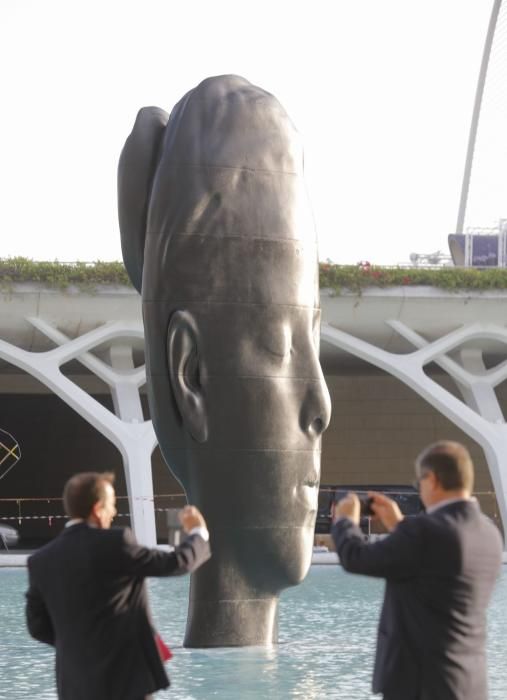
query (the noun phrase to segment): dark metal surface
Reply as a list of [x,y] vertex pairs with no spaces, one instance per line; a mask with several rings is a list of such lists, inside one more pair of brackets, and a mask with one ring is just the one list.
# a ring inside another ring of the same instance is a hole
[[121,156],[118,175],[120,224],[125,265],[143,297],[148,385],[152,418],[164,458],[187,492],[188,500],[202,510],[211,532],[212,559],[193,575],[185,645],[197,647],[263,644],[277,642],[277,598],[281,590],[303,580],[311,559],[320,469],[320,437],[330,421],[330,401],[318,356],[320,314],[315,230],[303,179],[303,160],[299,137],[285,112],[275,97],[237,76],[221,76],[205,80],[175,105],[170,117],[158,108],[141,109]]

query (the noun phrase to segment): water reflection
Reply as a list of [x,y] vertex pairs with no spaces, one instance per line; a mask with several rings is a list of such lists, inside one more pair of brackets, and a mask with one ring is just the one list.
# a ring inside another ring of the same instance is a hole
[[[313,567],[303,585],[283,592],[280,608],[280,645],[272,648],[241,648],[202,650],[188,650],[181,647],[184,631],[188,593],[188,578],[150,580],[150,591],[154,618],[163,638],[173,648],[174,658],[167,666],[172,682],[172,689],[156,694],[157,700],[202,700],[210,698],[253,700],[349,700],[353,697],[364,700],[376,697],[369,693],[377,622],[383,590],[383,582],[347,575],[338,567]],[[0,637],[0,700],[55,699],[52,650],[31,640],[25,630],[23,613],[26,571],[1,569],[0,574],[0,616],[2,633]],[[491,611],[488,649],[490,684],[490,700],[504,700],[507,677],[507,569],[505,569],[496,590]]]

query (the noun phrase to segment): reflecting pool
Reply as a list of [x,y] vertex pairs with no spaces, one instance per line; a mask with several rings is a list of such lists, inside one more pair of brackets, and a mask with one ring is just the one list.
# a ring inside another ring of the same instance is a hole
[[[369,693],[376,628],[383,589],[382,581],[348,575],[338,566],[313,566],[304,583],[283,593],[280,606],[280,645],[273,649],[247,648],[208,650],[185,650],[181,646],[184,631],[189,578],[151,579],[149,584],[154,618],[162,637],[172,648],[174,656],[167,666],[172,683],[171,689],[156,694],[156,700],[201,700],[212,698],[227,700],[288,700],[294,698],[305,700],[367,700],[380,697]],[[0,569],[0,700],[51,700],[55,698],[53,675],[53,653],[51,648],[33,641],[25,631],[23,610],[26,573],[24,569]],[[507,567],[503,568],[490,610],[488,651],[490,690],[490,700],[505,700],[507,693]]]

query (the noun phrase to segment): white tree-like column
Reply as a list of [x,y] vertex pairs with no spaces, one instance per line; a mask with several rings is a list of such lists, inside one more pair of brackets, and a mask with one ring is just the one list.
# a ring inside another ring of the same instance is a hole
[[[134,322],[115,322],[107,323],[77,338],[70,339],[56,328],[39,318],[27,318],[30,323],[59,346],[46,352],[28,352],[0,339],[0,357],[30,374],[44,384],[116,446],[122,455],[126,478],[132,526],[138,540],[146,545],[155,546],[156,540],[151,455],[157,443],[152,422],[144,420],[139,389],[146,382],[145,367],[134,367],[129,339],[144,338],[142,324]],[[76,359],[109,386],[112,394],[116,416],[63,374],[60,367],[72,359]],[[88,351],[104,343],[113,343],[110,350],[111,366]]]
[[[327,324],[321,325],[321,339],[376,366],[402,381],[471,437],[483,448],[490,472],[504,529],[507,533],[507,426],[495,390],[497,386],[507,378],[507,360],[489,370],[484,365],[481,341],[494,340],[505,344],[507,353],[507,328],[490,323],[477,323],[463,326],[430,343],[402,322],[393,320],[387,322],[390,327],[414,346],[415,350],[407,354],[399,354],[386,351]],[[432,361],[444,369],[455,382],[463,397],[465,403],[437,383],[424,372],[424,367]],[[471,341],[475,341],[473,348],[462,348]],[[448,354],[452,353],[460,358],[460,363]]]

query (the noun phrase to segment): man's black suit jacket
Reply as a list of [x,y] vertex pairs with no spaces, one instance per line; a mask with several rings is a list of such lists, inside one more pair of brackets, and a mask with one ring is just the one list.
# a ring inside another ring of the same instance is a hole
[[191,572],[210,557],[209,546],[199,535],[191,535],[172,553],[140,546],[129,529],[99,529],[80,523],[66,528],[57,538],[28,558],[29,586],[27,594],[26,614],[29,632],[35,639],[55,646],[57,691],[60,700],[136,700],[170,684],[154,640],[154,632],[151,622],[144,579],[148,576],[170,576]]
[[379,624],[372,692],[381,692],[390,700],[485,700],[487,696],[487,673],[485,653],[486,610],[501,564],[502,544],[499,532],[495,525],[482,514],[476,502],[462,500],[443,506],[434,513],[405,518],[388,537],[367,545],[359,528],[347,519],[339,519],[331,530],[341,564],[347,571],[386,579],[385,596]]

